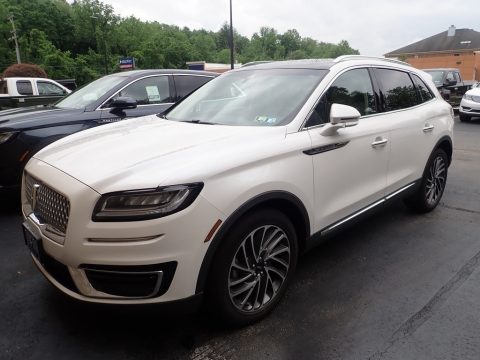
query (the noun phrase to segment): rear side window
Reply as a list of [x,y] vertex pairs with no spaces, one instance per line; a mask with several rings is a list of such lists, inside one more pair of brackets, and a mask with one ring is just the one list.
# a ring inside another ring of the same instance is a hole
[[201,76],[179,75],[174,75],[174,79],[177,95],[178,100],[184,97],[203,85],[211,79],[211,77]]
[[420,96],[422,102],[426,102],[434,98],[433,94],[426,84],[416,75],[412,74],[412,77],[414,81],[415,85]]
[[416,90],[408,73],[401,71],[389,69],[375,69],[376,75],[380,83],[383,102],[384,111],[393,111],[408,108],[419,104],[420,102],[417,96]]
[[33,95],[33,90],[31,82],[26,80],[20,80],[16,82],[17,90],[17,92],[21,95]]
[[351,106],[357,109],[362,116],[377,113],[374,93],[369,73],[367,69],[353,69],[342,74],[335,80],[327,91],[322,97],[311,115],[305,126],[310,127],[329,122],[329,116],[331,105],[334,103]]

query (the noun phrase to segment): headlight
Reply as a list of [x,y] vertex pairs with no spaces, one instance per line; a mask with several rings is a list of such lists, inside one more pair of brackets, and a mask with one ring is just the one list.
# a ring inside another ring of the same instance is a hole
[[0,144],[2,144],[6,142],[12,138],[13,136],[17,134],[17,132],[2,132],[4,133],[0,133]]
[[137,221],[163,217],[182,210],[189,206],[193,202],[200,192],[203,187],[203,183],[193,183],[191,184],[162,187],[156,189],[140,190],[112,193],[103,195],[97,203],[92,216],[92,221]]
[[472,95],[464,94],[463,98],[467,100],[473,100],[473,99]]

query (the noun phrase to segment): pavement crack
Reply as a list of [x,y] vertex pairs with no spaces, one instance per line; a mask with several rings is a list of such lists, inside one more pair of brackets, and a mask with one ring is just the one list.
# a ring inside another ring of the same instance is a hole
[[468,279],[480,264],[480,250],[443,286],[439,289],[431,299],[419,311],[414,314],[396,330],[388,341],[384,349],[376,352],[367,359],[370,360],[375,360],[382,359],[396,343],[405,338],[410,336],[420,327],[434,315],[435,313],[452,294]]
[[480,211],[476,210],[474,210],[463,208],[451,206],[443,204],[439,205],[441,206],[450,209],[460,211],[469,213],[478,214],[480,215]]

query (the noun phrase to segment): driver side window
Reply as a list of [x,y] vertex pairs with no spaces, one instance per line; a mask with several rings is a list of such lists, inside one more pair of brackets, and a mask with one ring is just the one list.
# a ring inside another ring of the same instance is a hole
[[356,69],[345,72],[336,79],[320,100],[307,122],[305,127],[310,127],[323,124],[328,123],[331,105],[334,103],[351,106],[357,109],[362,116],[376,113],[376,106],[373,88],[368,70],[364,69]]

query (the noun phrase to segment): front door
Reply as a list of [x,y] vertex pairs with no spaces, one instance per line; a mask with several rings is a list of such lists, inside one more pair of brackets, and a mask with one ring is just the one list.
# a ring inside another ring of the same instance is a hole
[[[314,170],[315,204],[315,225],[316,231],[334,226],[348,217],[382,200],[385,194],[386,179],[389,151],[389,125],[377,112],[376,98],[368,70],[364,68],[360,68],[344,72],[335,80],[320,100],[307,123],[308,130],[312,141],[312,149],[308,153],[312,158]],[[334,135],[326,135],[322,134],[329,121],[329,113],[332,103],[337,103],[355,107],[362,115],[359,122],[356,126],[339,129]]]

